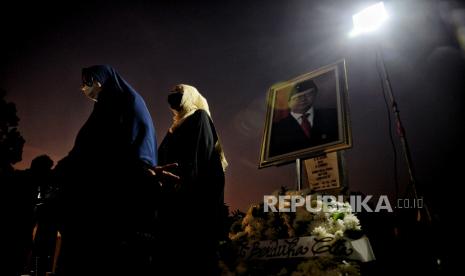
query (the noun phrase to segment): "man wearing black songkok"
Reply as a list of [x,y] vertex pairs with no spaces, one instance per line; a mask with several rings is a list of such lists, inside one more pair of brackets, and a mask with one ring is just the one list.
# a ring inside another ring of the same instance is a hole
[[338,140],[338,129],[337,110],[334,108],[318,108],[314,106],[315,101],[318,95],[318,88],[313,80],[309,79],[296,84],[290,92],[288,98],[289,114],[278,122],[273,123],[271,131],[270,152],[270,156],[275,156],[285,154],[320,145],[333,142]]

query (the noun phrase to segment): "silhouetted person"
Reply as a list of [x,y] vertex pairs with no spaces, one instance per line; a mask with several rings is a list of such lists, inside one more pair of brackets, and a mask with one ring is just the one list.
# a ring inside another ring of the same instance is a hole
[[52,174],[52,168],[55,162],[47,155],[41,155],[36,157],[31,161],[31,165],[28,171],[31,181],[35,182],[35,186],[37,189],[37,200],[44,200],[47,194],[53,189]]
[[33,244],[32,237],[33,229],[35,222],[34,210],[37,193],[37,188],[34,183],[30,181],[29,170],[22,171],[17,169],[11,176],[7,182],[2,182],[2,185],[8,185],[7,193],[3,193],[2,201],[8,202],[8,205],[2,211],[8,214],[6,218],[2,216],[2,222],[3,229],[7,229],[7,231],[13,231],[7,237],[7,243],[13,242],[14,246],[12,252],[7,252],[8,256],[14,256],[14,261],[15,273],[26,272],[30,263],[30,256]]
[[60,193],[63,242],[61,269],[65,275],[137,275],[142,273],[136,271],[147,269],[149,255],[135,247],[135,241],[138,232],[152,232],[154,225],[154,213],[158,183],[152,179],[153,168],[157,163],[157,154],[155,130],[150,114],[142,97],[109,65],[98,65],[82,69],[82,84],[81,89],[84,95],[95,102],[92,113],[80,130],[75,140],[74,146],[68,155],[58,163],[55,171],[60,177]]
[[227,165],[210,113],[207,101],[194,87],[180,83],[168,96],[168,101],[174,114],[173,122],[159,148],[159,164],[179,163],[176,173],[181,177],[181,182],[172,189],[165,189],[163,195],[163,204],[160,210],[162,233],[164,243],[161,259],[162,257],[165,275],[214,275],[218,273],[217,269],[218,261],[216,256],[219,238],[222,238],[222,213],[224,206],[224,171]]
[[270,156],[274,156],[289,153],[311,147],[333,142],[338,140],[338,127],[337,110],[334,108],[318,108],[315,104],[318,94],[318,88],[313,80],[306,80],[296,84],[292,89],[288,98],[288,104],[290,111],[286,117],[277,122],[273,123],[271,131],[270,152]]
[[[12,214],[11,225],[14,232],[10,238],[14,241],[15,262],[16,272],[13,274],[28,273],[36,270],[36,256],[35,243],[33,239],[34,228],[37,224],[39,213],[37,207],[39,200],[39,192],[42,186],[48,186],[51,182],[51,169],[53,162],[47,155],[41,155],[32,160],[30,168],[26,170],[16,170],[12,175],[11,181],[7,185],[11,186],[7,197],[2,200],[10,200],[9,210]],[[3,224],[8,224],[6,219]]]
[[57,206],[54,198],[50,198],[52,192],[55,187],[52,172],[52,168],[54,164],[53,160],[48,155],[40,155],[32,160],[30,169],[27,172],[27,179],[33,186],[36,191],[35,202],[35,225],[36,229],[34,238],[33,251],[31,263],[34,270],[38,270],[39,276],[52,270],[52,263],[55,252],[55,244],[57,236],[58,227],[56,219]]

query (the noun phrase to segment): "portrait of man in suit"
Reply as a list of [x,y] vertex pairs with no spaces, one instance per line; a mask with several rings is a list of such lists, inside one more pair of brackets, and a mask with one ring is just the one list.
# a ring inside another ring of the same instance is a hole
[[319,88],[312,79],[307,79],[294,85],[290,90],[287,101],[288,107],[288,112],[286,116],[277,121],[273,122],[270,143],[270,156],[276,156],[336,141],[338,140],[338,120],[336,107],[332,108],[324,108],[318,107]]
[[261,148],[259,168],[275,165],[279,165],[294,162],[298,159],[306,159],[322,155],[322,154],[350,148],[352,144],[351,131],[348,108],[348,91],[345,61],[341,60],[335,63],[327,65],[315,70],[296,77],[290,80],[273,84],[268,91],[266,120]]

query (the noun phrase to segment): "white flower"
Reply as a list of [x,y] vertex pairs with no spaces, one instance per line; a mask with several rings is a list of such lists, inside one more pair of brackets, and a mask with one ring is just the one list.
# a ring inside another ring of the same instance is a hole
[[[310,195],[310,206],[300,206],[296,208],[295,214],[285,213],[264,213],[260,205],[254,205],[249,208],[245,216],[242,220],[243,231],[236,233],[230,233],[229,237],[234,243],[277,239],[286,234],[290,237],[311,235],[319,239],[327,246],[331,246],[340,239],[343,239],[347,230],[361,230],[360,222],[352,210],[351,206],[348,202],[336,201],[324,202],[318,194],[310,194],[310,189],[308,192],[288,190],[283,194],[288,197]],[[331,256],[317,256],[319,257],[307,260],[298,265],[295,271],[287,271],[284,269],[275,275],[283,274],[296,276],[311,275],[338,276],[360,276],[358,269],[350,263],[344,262]],[[249,263],[245,260],[241,260],[235,265],[235,270],[231,271],[223,266],[223,272],[243,275],[249,273],[248,268]],[[290,199],[286,199],[282,207],[290,207]],[[273,195],[277,196],[282,195],[283,189],[274,192]],[[307,210],[307,207],[312,207],[314,210]]]
[[312,232],[312,236],[313,235],[320,237],[327,237],[329,234],[323,226],[318,226],[317,228],[316,226]]
[[355,230],[360,230],[361,228],[359,219],[353,214],[349,214],[345,215],[344,219],[343,219],[346,229]]
[[339,219],[338,218],[335,222],[333,219],[333,226],[334,232],[340,231],[344,232],[346,229],[346,227],[343,220]]
[[338,239],[342,238],[344,236],[344,232],[341,230],[337,230],[334,234],[335,238]]

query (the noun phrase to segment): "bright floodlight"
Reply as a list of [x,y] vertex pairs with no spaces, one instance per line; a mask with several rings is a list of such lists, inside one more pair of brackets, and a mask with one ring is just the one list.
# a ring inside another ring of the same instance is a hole
[[388,17],[388,15],[384,7],[383,1],[369,7],[354,15],[353,16],[353,22],[354,28],[349,34],[351,37],[359,35],[363,33],[371,32],[379,28],[382,24]]

